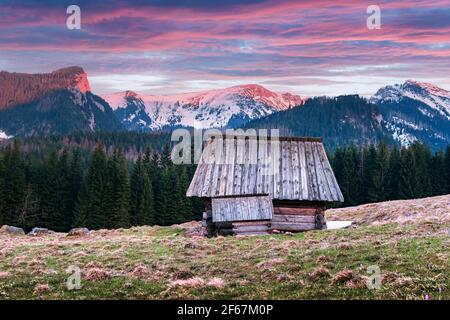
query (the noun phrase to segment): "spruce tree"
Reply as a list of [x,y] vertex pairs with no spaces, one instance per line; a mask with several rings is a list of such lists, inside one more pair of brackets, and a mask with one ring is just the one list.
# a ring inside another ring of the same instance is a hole
[[446,178],[446,193],[449,194],[450,194],[450,146],[448,147],[447,148],[445,153],[444,164],[444,170],[443,174]]
[[[67,148],[64,148],[59,158],[58,164],[56,172],[57,176],[56,178],[58,187],[58,203],[55,204],[59,206],[59,212],[55,218],[60,220],[52,221],[53,229],[59,231],[67,231],[71,228],[72,222],[72,212],[73,190],[71,184],[71,171],[69,159],[69,152]],[[58,208],[54,209],[58,210]]]
[[349,147],[336,149],[332,162],[334,165],[335,174],[338,181],[345,200],[345,205],[354,205],[358,204],[358,195],[356,192],[358,184],[357,152],[355,146],[351,146]]
[[69,182],[70,196],[67,204],[67,208],[65,214],[65,227],[68,229],[74,226],[76,204],[79,197],[83,178],[82,174],[81,163],[81,155],[80,151],[77,147],[72,153],[72,157],[70,165],[69,174],[68,178]]
[[164,216],[166,212],[166,207],[165,196],[163,190],[163,186],[168,184],[167,180],[163,180],[163,174],[164,170],[161,164],[159,156],[155,154],[153,154],[152,158],[148,165],[147,171],[149,172],[149,176],[151,180],[154,198],[154,203],[155,223],[159,225],[163,225],[166,218]]
[[110,204],[106,201],[109,195],[107,193],[108,178],[107,161],[106,155],[103,146],[99,145],[93,152],[86,175],[85,182],[76,211],[76,224],[79,226],[84,226],[93,229],[105,228],[107,225],[105,211]]
[[173,166],[177,168],[178,174],[177,172],[178,190],[177,190],[180,199],[179,208],[181,218],[178,223],[189,221],[193,218],[193,204],[191,198],[186,196],[186,192],[189,186],[191,180],[188,173],[188,165],[179,165],[177,166]]
[[3,188],[5,171],[4,166],[3,158],[3,154],[0,153],[0,226],[3,225],[3,201],[4,203],[3,194]]
[[429,175],[430,173],[431,187],[431,195],[440,195],[446,193],[446,185],[445,160],[444,155],[442,151],[437,151],[430,161],[430,170]]
[[19,206],[18,213],[18,225],[26,230],[32,229],[34,227],[39,224],[39,200],[35,192],[30,184],[28,184],[24,192],[24,196]]
[[400,177],[401,161],[400,152],[396,146],[394,146],[390,153],[389,160],[389,165],[387,177],[386,181],[388,198],[387,199],[391,200],[395,200],[400,199]]
[[363,193],[361,198],[363,203],[367,203],[371,202],[378,201],[376,193],[376,187],[374,184],[374,177],[376,174],[376,169],[377,154],[376,149],[374,145],[370,145],[367,149],[363,149],[363,167],[362,171],[363,177],[361,192]]
[[412,199],[416,197],[415,191],[416,189],[416,181],[417,183],[416,174],[416,168],[415,161],[413,153],[410,149],[402,148],[401,153],[401,158],[399,176],[399,199]]
[[154,224],[155,220],[154,209],[152,185],[148,175],[147,169],[145,167],[141,156],[139,156],[134,168],[131,178],[131,223],[134,225]]
[[129,208],[130,210],[130,186],[126,161],[122,151],[119,149],[114,151],[114,156],[109,161],[109,177],[111,184],[111,216],[108,225],[110,228],[129,227],[130,223]]
[[172,181],[173,183],[171,172],[169,167],[163,167],[160,175],[158,184],[159,188],[158,193],[159,196],[157,206],[156,217],[158,225],[167,225],[172,224],[174,212],[175,212],[175,205]]
[[13,146],[14,147],[7,146],[4,155],[4,167],[3,190],[3,223],[9,225],[13,225],[17,226],[19,224],[19,220],[18,216],[20,205],[24,199],[26,183],[24,165],[20,149],[20,141],[15,140]]
[[160,165],[166,168],[170,167],[172,165],[171,154],[170,144],[165,144],[161,153],[160,160]]
[[[60,160],[56,151],[54,149],[43,161],[40,165],[38,170],[39,174],[38,188],[40,204],[40,211],[39,218],[37,222],[38,226],[49,228],[56,231],[65,231],[64,228],[60,228],[64,217],[65,204],[65,200],[63,196],[64,190],[64,179],[65,179],[63,171],[67,171],[67,154],[64,152]],[[65,163],[60,166],[59,160]]]
[[415,180],[416,178],[414,195],[419,198],[424,197],[432,196],[431,171],[430,173],[431,159],[432,157],[429,148],[419,142],[415,142],[409,149],[412,153],[414,157],[415,167]]
[[369,186],[368,195],[370,202],[377,202],[384,201],[388,199],[388,179],[389,157],[389,152],[386,143],[382,141],[376,150],[375,147],[371,148],[369,152],[375,150],[375,153],[373,156],[374,160],[372,171],[370,174],[371,178],[371,183]]

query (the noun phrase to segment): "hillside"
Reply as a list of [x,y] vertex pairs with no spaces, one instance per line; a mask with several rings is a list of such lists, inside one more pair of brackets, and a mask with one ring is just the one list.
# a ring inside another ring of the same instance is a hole
[[420,199],[388,201],[377,203],[373,203],[352,207],[336,209],[331,209],[327,211],[327,218],[334,220],[353,220],[356,224],[371,225],[373,226],[391,223],[398,223],[402,224],[407,223],[450,223],[450,195],[439,196]]
[[387,132],[377,106],[369,103],[364,99],[355,95],[349,95],[332,98],[324,97],[319,97],[308,99],[303,106],[290,109],[278,112],[263,118],[251,121],[244,126],[247,128],[263,128],[267,129],[276,128],[280,130],[281,135],[322,137],[325,145],[328,149],[335,149],[336,147],[354,144],[360,146],[365,144],[376,143],[384,139],[393,143],[392,139]]
[[[309,232],[292,235],[277,235],[250,237],[222,237],[210,239],[195,236],[195,223],[166,227],[142,227],[126,229],[96,231],[85,237],[71,238],[59,233],[37,237],[0,235],[0,299],[30,298],[35,299],[92,299],[99,298],[142,299],[195,298],[214,299],[270,299],[347,299],[354,298],[383,299],[450,299],[449,234],[448,206],[450,195],[433,198],[376,204],[347,209],[329,210],[329,217],[350,218],[362,223],[347,229]],[[64,284],[69,274],[65,271],[71,266],[77,266],[82,270],[81,289],[69,291]],[[382,289],[370,290],[366,287],[367,268],[374,265],[381,269]],[[446,217],[444,222],[425,222],[421,219],[410,219],[408,224],[394,216],[407,216],[412,207],[432,217]],[[396,209],[390,212],[391,220],[402,222],[377,225],[368,216],[386,218],[386,206]]]

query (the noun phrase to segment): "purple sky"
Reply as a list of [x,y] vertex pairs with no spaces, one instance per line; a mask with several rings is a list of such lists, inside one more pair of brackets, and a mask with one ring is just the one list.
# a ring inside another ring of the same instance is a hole
[[[100,94],[130,89],[138,92],[160,94],[201,90],[256,82],[276,91],[287,91],[306,96],[351,93],[371,95],[381,86],[402,82],[407,79],[429,82],[450,90],[450,1],[320,1],[281,0],[225,1],[198,0],[182,1],[86,1],[0,0],[0,70],[21,72],[48,72],[65,66],[80,65],[88,72],[93,92]],[[66,7],[75,3],[81,7],[81,30],[67,30],[66,25]],[[366,28],[367,7],[373,3],[381,7],[381,30],[370,30]]]

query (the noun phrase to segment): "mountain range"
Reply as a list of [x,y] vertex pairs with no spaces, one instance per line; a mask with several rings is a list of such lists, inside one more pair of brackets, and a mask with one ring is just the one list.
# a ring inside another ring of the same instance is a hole
[[249,84],[222,89],[174,95],[140,95],[131,91],[126,91],[104,96],[105,100],[109,103],[124,126],[129,130],[161,130],[166,128],[183,127],[208,128],[233,128],[244,124],[253,119],[264,117],[275,112],[302,105],[304,101],[300,96],[287,93],[277,93],[269,90],[259,85]]
[[375,142],[385,139],[406,147],[417,139],[436,149],[444,147],[450,143],[450,92],[430,84],[409,80],[403,83],[381,88],[369,99],[353,95],[334,97],[319,97],[307,98],[289,93],[277,93],[256,84],[241,85],[222,89],[172,95],[144,95],[129,90],[100,97],[91,91],[87,75],[81,67],[69,67],[45,74],[32,74],[0,72],[0,139],[16,136],[28,137],[36,135],[63,134],[78,131],[148,131],[169,130],[179,127],[212,128],[279,128],[285,135],[321,136],[330,147],[351,143],[360,144]]

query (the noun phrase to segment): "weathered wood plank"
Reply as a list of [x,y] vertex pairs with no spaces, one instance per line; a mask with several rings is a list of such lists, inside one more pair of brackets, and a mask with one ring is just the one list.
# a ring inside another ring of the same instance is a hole
[[235,227],[234,226],[233,231],[238,232],[255,231],[266,231],[270,228],[269,227],[268,225],[249,225],[247,226],[243,226]]
[[252,231],[248,231],[246,232],[234,232],[234,235],[248,236],[252,236],[265,235],[269,234],[268,230],[267,232],[261,231],[256,232]]
[[258,141],[258,145],[257,166],[256,189],[256,193],[259,194],[264,194],[264,179],[265,175],[263,174],[265,169],[266,154],[267,148],[266,150],[267,139],[259,139]]
[[318,200],[322,198],[320,198],[318,189],[315,169],[314,160],[312,153],[311,146],[311,142],[305,142],[306,160],[307,166],[308,180],[308,184],[309,190],[308,188],[309,198],[311,200]]
[[304,143],[298,141],[299,155],[300,179],[301,181],[300,186],[301,194],[299,198],[300,199],[304,200],[306,199],[310,199],[309,193],[308,178],[307,170],[306,157],[306,152]]
[[323,144],[320,144],[319,147],[320,154],[322,159],[322,162],[324,166],[324,170],[327,176],[330,186],[331,191],[332,189],[333,196],[333,200],[335,201],[339,201],[343,202],[344,198],[338,184],[334,174],[331,168],[331,166],[327,157],[326,154]]
[[214,169],[212,175],[212,179],[209,193],[211,197],[217,196],[219,193],[221,178],[222,170],[223,168],[222,163],[223,151],[222,147],[221,147],[217,145],[221,143],[222,139],[219,140],[212,143],[214,143],[214,148],[216,149],[214,155]]
[[278,140],[271,140],[271,146],[273,166],[273,197],[276,198],[281,198],[281,146],[281,142]]
[[324,174],[322,166],[317,147],[317,143],[312,141],[311,145],[312,149],[312,153],[314,160],[314,167],[316,174],[317,185],[318,187],[320,200],[321,199],[332,201],[329,188],[325,177]]
[[271,224],[271,228],[274,229],[285,231],[297,231],[314,230],[315,228],[315,224],[313,223],[292,223],[290,222],[286,223],[278,222],[274,222]]
[[293,187],[293,179],[292,160],[292,156],[291,141],[286,141],[286,148],[287,156],[286,154],[287,166],[287,174],[288,176],[286,188],[287,188],[286,197],[288,199],[292,199],[293,197],[294,192]]
[[281,148],[282,146],[281,153],[281,173],[282,177],[281,188],[281,199],[290,199],[290,186],[289,182],[291,178],[289,173],[290,161],[290,142],[288,141],[281,141]]
[[204,166],[205,174],[204,180],[202,185],[198,186],[202,190],[201,192],[201,196],[204,197],[209,197],[210,195],[211,178],[213,173],[214,168],[215,158],[216,148],[206,148],[203,154],[202,154]]
[[247,163],[248,169],[248,180],[246,186],[246,194],[255,194],[256,192],[256,179],[257,171],[256,173],[257,165],[257,140],[255,139],[248,139],[248,147],[247,151],[248,155],[248,165]]
[[255,220],[253,221],[233,221],[232,224],[233,226],[237,226],[237,227],[241,226],[258,225],[266,225],[270,224],[270,220]]
[[273,213],[273,209],[270,197],[268,196],[257,196],[255,197],[244,197],[222,198],[213,198],[212,200],[213,222],[230,221],[271,220]]
[[219,183],[219,191],[218,195],[221,196],[225,196],[226,194],[226,187],[228,179],[228,165],[229,167],[227,160],[229,150],[227,150],[225,141],[222,138],[222,146],[223,150],[221,160],[221,164],[222,170]]
[[234,187],[234,171],[235,167],[236,145],[236,141],[233,137],[233,139],[225,139],[228,141],[226,142],[227,148],[227,179],[228,179],[225,193],[227,194],[225,195],[233,195]]
[[264,193],[269,194],[272,198],[274,197],[273,192],[274,188],[273,187],[273,182],[274,178],[273,171],[274,168],[272,162],[272,147],[270,142],[268,142],[267,145],[267,161],[265,164],[265,170],[264,175],[265,173],[264,182]]
[[277,214],[274,214],[272,219],[272,223],[275,222],[297,223],[314,223],[315,221],[315,215],[289,215],[285,214],[281,215]]
[[298,143],[293,141],[291,141],[291,149],[292,177],[292,192],[291,199],[299,199],[300,197],[300,189],[301,187],[299,162],[298,147]]
[[328,173],[326,169],[326,162],[329,162],[328,161],[325,154],[325,156],[321,153],[321,144],[319,143],[315,143],[316,157],[317,157],[319,162],[319,166],[318,170],[320,170],[322,179],[323,179],[324,188],[326,192],[326,197],[328,201],[335,201],[335,187],[334,187],[331,179],[329,178]]
[[248,140],[245,140],[244,143],[244,151],[245,149],[244,156],[244,161],[242,178],[241,193],[241,195],[245,195],[248,194],[247,191],[247,186],[249,182],[249,151],[248,153],[249,145]]
[[243,175],[243,169],[245,161],[245,143],[246,142],[241,139],[236,139],[236,147],[235,166],[234,193],[232,194],[237,195],[241,195],[242,193],[242,182],[244,178]]
[[274,207],[273,210],[273,214],[278,215],[314,215],[318,212],[316,208],[302,208],[282,207]]

